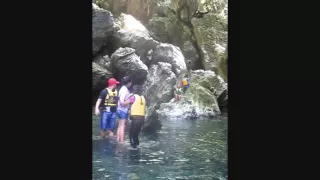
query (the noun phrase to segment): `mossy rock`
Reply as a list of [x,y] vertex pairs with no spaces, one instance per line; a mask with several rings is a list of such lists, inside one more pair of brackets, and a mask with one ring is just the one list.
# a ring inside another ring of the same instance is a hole
[[[202,12],[211,12],[206,14],[201,18],[193,18],[191,21],[193,28],[197,44],[200,49],[201,58],[200,60],[204,69],[207,70],[212,70],[220,74],[219,66],[225,51],[227,44],[227,16],[225,13],[225,9],[227,6],[227,0],[208,0],[204,1],[198,1],[198,10]],[[225,76],[222,73],[221,76]]]
[[127,175],[127,179],[130,180],[139,180],[139,178],[137,174],[135,173],[131,173]]
[[103,9],[108,10],[110,11],[110,7],[108,3],[108,0],[94,0],[94,3],[98,5],[99,7]]
[[219,109],[218,104],[214,95],[210,90],[200,85],[192,84],[193,85],[189,87],[185,95],[191,101],[193,105],[197,105],[200,108],[206,111],[211,111],[215,113],[216,114],[220,114],[220,110]]
[[227,51],[226,51],[222,58],[221,58],[218,70],[219,70],[219,75],[223,78],[226,83],[227,81],[227,75],[228,71],[227,70],[228,60],[227,55]]
[[204,87],[217,95],[220,95],[226,88],[227,90],[227,85],[222,78],[218,75],[217,75],[212,71],[197,70],[191,72],[191,83],[190,81],[191,86],[199,86],[197,85]]

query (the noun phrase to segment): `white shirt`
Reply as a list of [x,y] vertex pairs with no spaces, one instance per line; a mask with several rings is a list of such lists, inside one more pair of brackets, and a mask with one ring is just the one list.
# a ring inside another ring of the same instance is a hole
[[121,107],[123,106],[119,103],[123,103],[127,98],[130,94],[130,93],[127,87],[126,86],[122,86],[120,89],[119,94],[119,100],[117,110],[120,110],[127,113],[129,108],[129,104],[124,107]]

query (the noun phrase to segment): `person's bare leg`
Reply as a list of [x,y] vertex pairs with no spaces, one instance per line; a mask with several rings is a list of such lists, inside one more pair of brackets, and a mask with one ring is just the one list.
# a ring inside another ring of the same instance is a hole
[[119,142],[123,142],[124,140],[124,131],[125,123],[125,119],[121,119],[119,122]]
[[101,139],[105,138],[106,134],[104,130],[101,130],[100,137],[101,135]]
[[120,139],[120,120],[118,125],[117,132],[117,140],[119,143]]
[[114,134],[112,130],[109,130],[109,137],[113,137]]
[[124,121],[122,129],[122,135],[121,139],[122,137],[121,142],[124,142],[125,132],[124,134],[125,128],[125,122],[127,121]]

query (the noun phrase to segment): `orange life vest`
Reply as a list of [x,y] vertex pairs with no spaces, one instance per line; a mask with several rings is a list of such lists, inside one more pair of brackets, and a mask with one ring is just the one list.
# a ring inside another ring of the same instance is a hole
[[187,86],[188,84],[187,79],[185,78],[183,78],[182,82],[183,86]]

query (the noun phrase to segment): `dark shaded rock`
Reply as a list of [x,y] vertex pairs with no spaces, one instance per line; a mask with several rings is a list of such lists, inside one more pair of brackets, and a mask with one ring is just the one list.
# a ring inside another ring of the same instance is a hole
[[131,48],[125,47],[127,48],[120,48],[113,53],[111,57],[111,60],[112,66],[115,70],[115,73],[118,78],[121,78],[128,75],[132,77],[135,84],[142,84],[146,80],[148,72],[148,68],[147,67],[140,59],[135,53],[135,50]]
[[115,31],[113,15],[108,11],[100,8],[96,5],[92,3],[92,51],[93,55],[100,51],[103,46],[105,46],[108,42],[108,37],[112,36],[113,35]]
[[111,72],[112,72],[112,69],[111,60],[108,55],[104,56],[98,56],[95,58],[94,58],[93,62],[94,62],[103,68]]
[[106,87],[107,85],[107,80],[113,76],[112,73],[95,62],[92,62],[92,89],[95,91],[99,91]]
[[[157,64],[153,64],[149,69],[149,73],[147,77],[147,80],[144,85],[144,90],[145,88],[144,94],[146,98],[148,105],[147,116],[147,120],[144,126],[148,129],[158,129],[161,124],[161,122],[157,122],[158,120],[157,116],[156,111],[160,106],[161,103],[165,103],[170,101],[173,97],[173,89],[176,82],[176,76],[172,71],[172,66],[168,63],[158,62]],[[158,127],[154,127],[155,124]]]
[[220,111],[223,112],[227,112],[228,106],[228,91],[226,90],[224,90],[218,97],[217,99],[219,106]]

